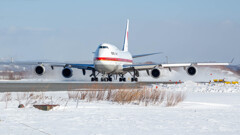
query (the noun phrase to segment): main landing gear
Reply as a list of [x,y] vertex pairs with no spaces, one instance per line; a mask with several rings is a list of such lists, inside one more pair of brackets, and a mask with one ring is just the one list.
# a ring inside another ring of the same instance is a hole
[[[113,78],[112,79],[112,74],[107,74],[107,77],[106,74],[103,74],[103,75],[100,80],[102,82],[112,82]],[[137,70],[133,70],[133,74],[132,74],[129,72],[132,76],[131,81],[132,82],[138,82],[138,78],[136,77],[139,77],[139,72]],[[99,71],[97,75],[96,74],[96,70],[92,70],[92,74],[89,76],[92,77],[91,80],[93,83],[94,81],[97,82],[98,80],[97,76],[99,73]],[[126,77],[125,79],[124,74],[118,74],[119,76],[119,82],[126,82]],[[116,73],[116,78],[114,79],[117,79],[117,75]]]
[[106,81],[104,82],[108,81],[112,82],[112,75],[110,74],[109,73],[107,77],[104,77],[104,74],[103,77],[101,79],[102,82]]
[[97,77],[92,77],[91,79],[92,83],[94,81],[96,81],[97,83],[98,79]]
[[[129,72],[132,77],[131,80],[131,82],[138,82],[138,78],[136,77],[139,77],[139,72],[135,69],[133,69],[133,74],[130,73],[132,72]],[[119,77],[119,82],[126,82],[126,77],[125,79],[124,74],[119,74],[120,78]]]
[[[103,75],[100,80],[102,81],[100,82],[105,82],[109,81],[112,82],[112,74],[107,74],[107,78],[105,73],[104,75],[103,73]],[[89,76],[92,77],[91,80],[92,82],[96,81],[97,83],[98,80],[97,76],[99,73],[99,71],[97,75],[96,74],[96,70],[93,69],[92,72],[93,73]]]
[[93,76],[91,79],[92,83],[94,81],[96,81],[97,83],[98,79],[96,76],[96,70],[93,69],[92,71],[92,75],[91,73],[90,77]]
[[131,82],[135,82],[133,81],[138,82],[138,78],[131,78]]
[[112,78],[101,78],[102,83],[103,82],[107,82],[108,81],[112,82]]
[[[119,78],[119,82],[126,82],[126,78],[123,76]],[[134,77],[132,79],[131,77],[131,82],[137,82],[138,80],[138,78]]]
[[119,77],[119,82],[126,82],[126,79],[123,74],[119,75],[122,77]]
[[138,71],[134,69],[133,71],[133,75],[130,73],[132,75],[131,82],[138,82],[138,78],[136,77],[139,77],[139,72]]

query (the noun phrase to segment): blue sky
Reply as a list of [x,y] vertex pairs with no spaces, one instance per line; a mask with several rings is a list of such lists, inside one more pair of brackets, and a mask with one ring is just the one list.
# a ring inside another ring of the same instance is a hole
[[164,62],[167,55],[170,62],[194,62],[198,61],[203,62],[212,61],[225,62],[230,60],[235,56],[235,64],[240,64],[240,7],[239,9],[240,1],[236,0],[194,0],[173,0],[169,1],[155,0],[150,1],[140,0],[122,0],[117,1],[103,0],[99,1],[89,0],[84,1],[74,0],[0,0],[0,58],[6,58],[13,57],[18,60],[40,60],[63,61],[72,61],[76,62],[83,61],[91,61],[93,58],[93,53],[98,45],[105,42],[113,44],[120,48],[122,48],[126,20],[130,18],[129,43],[129,49],[132,54],[137,54],[153,52],[164,52],[163,54],[154,56],[136,59],[135,62],[146,61]]

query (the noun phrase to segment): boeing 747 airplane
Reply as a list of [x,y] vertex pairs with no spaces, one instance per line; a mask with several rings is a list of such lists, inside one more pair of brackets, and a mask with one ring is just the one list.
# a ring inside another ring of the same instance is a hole
[[115,46],[111,44],[105,43],[99,45],[96,50],[94,55],[93,64],[88,64],[66,63],[54,63],[42,62],[38,62],[38,64],[35,68],[35,73],[38,75],[43,75],[45,71],[45,66],[49,64],[54,71],[54,67],[63,67],[62,74],[66,79],[72,77],[73,73],[72,68],[81,69],[84,75],[86,74],[86,70],[90,70],[92,73],[90,76],[92,81],[98,81],[99,73],[101,76],[101,81],[112,81],[112,77],[115,76],[116,80],[118,77],[120,82],[126,82],[126,78],[123,76],[127,73],[130,73],[132,82],[137,81],[139,76],[139,71],[145,70],[150,77],[150,75],[154,78],[159,78],[161,75],[161,69],[168,68],[171,72],[171,68],[182,67],[186,70],[186,73],[192,76],[196,74],[197,70],[196,65],[201,66],[205,65],[209,66],[218,65],[229,65],[229,63],[188,63],[166,64],[133,64],[133,58],[135,58],[147,56],[156,54],[158,53],[153,53],[138,55],[133,55],[129,52],[128,47],[128,36],[129,24],[129,20],[127,20],[127,24],[126,28],[124,41],[123,48],[119,49]]

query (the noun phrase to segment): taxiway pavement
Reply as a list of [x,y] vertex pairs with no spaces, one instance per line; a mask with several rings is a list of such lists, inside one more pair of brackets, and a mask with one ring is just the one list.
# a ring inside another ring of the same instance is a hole
[[[8,81],[10,82],[0,82],[0,92],[21,92],[40,91],[75,91],[96,90],[100,90],[119,89],[132,89],[139,88],[143,86],[150,85],[156,83],[161,83],[159,82],[140,82],[134,83],[136,82],[130,83],[126,83],[102,82],[104,83],[99,82],[95,83],[91,82],[48,82],[12,82]],[[167,83],[165,82],[160,82],[163,83]]]

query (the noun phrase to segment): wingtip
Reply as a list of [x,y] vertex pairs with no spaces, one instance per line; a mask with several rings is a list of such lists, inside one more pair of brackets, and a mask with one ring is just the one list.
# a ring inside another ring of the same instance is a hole
[[234,59],[233,57],[230,63],[233,63]]
[[152,53],[155,54],[163,54],[163,52],[155,52],[157,53]]

